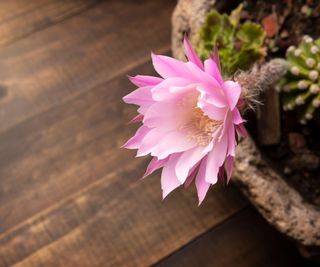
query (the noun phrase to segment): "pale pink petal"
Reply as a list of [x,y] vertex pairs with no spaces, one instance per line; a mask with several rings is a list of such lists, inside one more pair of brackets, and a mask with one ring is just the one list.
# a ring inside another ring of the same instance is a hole
[[156,141],[158,141],[157,149],[156,150],[151,152],[151,155],[154,156],[158,157],[158,159],[163,159],[169,156],[170,154],[182,152],[186,151],[196,146],[198,144],[193,140],[189,138],[183,133],[175,131],[173,131],[161,137],[163,138],[160,139]]
[[153,128],[155,129],[152,129],[146,134],[141,142],[136,156],[139,157],[144,156],[152,152],[157,150],[157,146],[158,146],[159,142],[158,140],[163,137],[166,133],[159,130],[160,129]]
[[226,108],[228,105],[227,100],[223,94],[217,90],[213,90],[200,85],[201,86],[197,86],[197,89],[200,93],[200,97],[199,95],[197,106],[200,108],[211,105],[217,108]]
[[135,90],[122,98],[125,103],[138,105],[142,105],[146,104],[149,105],[154,102],[152,96],[151,91],[151,87],[147,86],[146,87],[142,87]]
[[196,84],[190,84],[186,86],[181,87],[183,86],[173,86],[169,87],[169,92],[170,92],[172,96],[177,96],[179,94],[189,94],[187,93],[192,92],[196,90]]
[[145,177],[150,175],[151,174],[155,171],[161,168],[167,163],[168,159],[169,158],[167,158],[160,160],[159,160],[155,157],[153,157],[149,164],[145,173],[143,176],[144,179]]
[[132,123],[142,122],[144,117],[142,114],[139,114],[137,115],[133,118],[130,120],[128,124],[134,124]]
[[199,57],[194,50],[189,41],[187,37],[185,35],[184,40],[184,47],[185,53],[188,59],[188,60],[192,62],[202,70],[203,70],[203,64]]
[[229,155],[226,159],[224,164],[227,175],[227,181],[229,182],[233,172],[234,162],[234,157],[230,156]]
[[147,113],[146,112],[149,110],[150,106],[154,103],[149,102],[151,103],[144,104],[144,105],[139,107],[137,111],[139,111],[137,112],[143,115]]
[[233,124],[230,124],[227,134],[228,136],[228,148],[227,155],[234,156],[235,156],[236,139],[235,138],[235,128]]
[[178,178],[181,183],[184,183],[186,179],[188,176],[189,172],[205,155],[203,151],[203,147],[196,147],[192,149],[184,152],[183,152],[177,162],[175,171]]
[[154,104],[149,108],[145,114],[143,122],[145,125],[151,128],[157,128],[163,131],[170,131],[181,128],[189,119],[190,113],[191,111],[188,107],[187,109],[182,106],[177,105],[177,101],[171,100],[173,101],[166,101],[158,102]]
[[175,189],[181,185],[175,174],[175,167],[177,160],[178,156],[177,155],[174,155],[170,156],[168,161],[163,168],[161,178],[161,186],[163,193],[163,199],[171,192]]
[[224,136],[220,141],[215,144],[212,150],[208,155],[207,158],[207,162],[205,174],[205,178],[206,182],[213,184],[215,184],[217,181],[219,169],[223,164],[226,157],[227,149],[227,138]]
[[129,79],[132,83],[138,87],[150,86],[154,86],[160,83],[163,79],[159,77],[150,76],[142,75],[138,75],[134,76],[128,76]]
[[224,82],[220,72],[219,68],[216,63],[212,58],[208,58],[210,59],[205,60],[204,64],[205,70],[205,72],[209,74],[215,78],[219,83],[221,86],[223,83]]
[[233,110],[237,104],[239,100],[241,92],[241,87],[237,82],[229,81],[225,81],[222,86],[225,92],[226,96],[227,97],[230,109]]
[[227,109],[226,107],[217,107],[214,105],[205,100],[203,97],[200,97],[198,102],[197,105],[207,116],[214,120],[219,121],[224,119]]
[[210,186],[210,183],[207,182],[205,178],[206,176],[206,170],[207,164],[206,159],[207,158],[203,159],[200,165],[198,173],[195,180],[197,191],[199,202],[198,206],[199,205],[200,205],[204,199],[208,190]]
[[232,122],[233,117],[231,112],[226,112],[225,117],[223,121],[222,130],[218,139],[219,141],[225,136],[227,136],[228,132],[228,130]]
[[202,84],[207,88],[211,88],[208,90],[218,90],[222,91],[219,83],[214,77],[198,68],[193,62],[187,62],[185,64],[190,74],[184,78],[187,78],[194,82],[194,83],[198,83]]
[[190,170],[187,178],[185,182],[184,181],[184,186],[185,188],[189,187],[192,182],[195,178],[199,170],[199,164],[201,163],[196,164],[191,170]]
[[157,55],[156,55],[152,53],[152,61],[154,68],[158,74],[164,78],[175,77],[181,77],[188,78],[191,74],[187,67],[186,68],[186,63],[167,56]]
[[236,129],[240,136],[245,137],[248,135],[248,134],[244,126],[244,124],[240,124],[236,126]]
[[145,136],[151,129],[145,126],[141,126],[137,131],[135,135],[126,142],[122,147],[122,148],[133,149],[137,149],[139,148],[142,141]]
[[151,89],[152,98],[156,101],[161,101],[173,98],[174,97],[176,97],[170,93],[170,87],[184,87],[190,85],[191,82],[188,80],[184,78],[178,77],[171,77],[173,78],[168,78],[164,80],[160,83]]
[[233,123],[237,125],[241,124],[241,123],[245,122],[241,116],[241,115],[238,109],[236,108],[232,111],[233,115]]
[[217,47],[215,47],[214,50],[213,59],[216,63],[221,73],[221,69],[220,60]]

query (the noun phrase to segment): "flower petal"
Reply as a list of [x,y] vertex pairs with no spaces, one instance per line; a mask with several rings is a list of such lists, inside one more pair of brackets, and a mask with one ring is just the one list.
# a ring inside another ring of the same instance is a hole
[[188,78],[195,83],[203,84],[206,88],[211,88],[208,90],[218,90],[222,91],[219,83],[214,77],[198,68],[193,62],[187,62],[185,64],[190,74],[186,77],[184,78]]
[[178,77],[172,77],[164,80],[160,83],[151,89],[152,97],[155,101],[162,101],[175,97],[175,95],[171,94],[170,89],[172,87],[184,87],[190,85],[191,82],[188,80],[184,78]]
[[184,40],[184,47],[185,53],[188,59],[188,60],[192,62],[202,70],[203,70],[203,64],[199,57],[196,53],[192,46],[191,45],[187,37],[185,35]]
[[154,151],[156,151],[158,145],[158,141],[160,137],[161,138],[166,134],[163,132],[159,131],[159,129],[154,129],[156,128],[152,129],[146,134],[141,142],[136,156],[139,157],[144,156]]
[[234,157],[235,155],[236,140],[235,133],[235,128],[233,124],[231,123],[229,127],[231,127],[228,130],[227,135],[228,133],[228,149],[227,154],[229,157],[229,155]]
[[229,81],[225,81],[222,86],[227,97],[230,109],[233,110],[237,104],[239,100],[241,92],[241,87],[237,82]]
[[236,108],[232,111],[233,115],[233,123],[237,125],[241,124],[241,123],[245,122],[243,118],[242,118],[240,113],[238,109]]
[[200,165],[200,167],[195,181],[196,185],[199,202],[198,205],[200,205],[204,199],[208,190],[210,186],[210,183],[207,182],[205,178],[206,176],[206,170],[207,162],[207,158],[206,158],[204,159],[203,159]]
[[223,120],[227,111],[226,108],[227,107],[217,107],[214,105],[205,100],[201,95],[197,104],[197,105],[204,113],[206,115],[212,119],[218,121]]
[[208,58],[210,59],[205,60],[204,64],[205,72],[209,74],[215,78],[219,83],[221,86],[223,83],[224,82],[220,71],[219,68],[216,63],[212,58]]
[[170,131],[178,129],[182,127],[188,121],[190,114],[191,110],[189,110],[182,106],[177,104],[177,101],[173,100],[169,100],[171,101],[166,101],[158,102],[152,105],[145,114],[144,118],[143,123],[150,128],[157,128],[162,130],[160,131]]
[[144,117],[142,114],[139,114],[137,115],[133,118],[130,120],[128,124],[134,124],[132,123],[142,122]]
[[184,183],[188,176],[189,172],[205,155],[203,152],[203,147],[196,147],[194,148],[189,150],[185,152],[181,153],[181,155],[177,162],[175,171],[178,178],[181,183]]
[[122,148],[133,149],[137,149],[139,148],[142,141],[145,136],[151,129],[145,126],[141,126],[137,131],[134,136],[127,141],[122,147]]
[[169,157],[168,161],[163,168],[161,178],[161,186],[163,193],[163,199],[171,192],[175,189],[181,185],[175,174],[175,167],[178,157],[177,155],[173,155]]
[[242,123],[238,125],[237,124],[236,129],[237,131],[240,136],[245,137],[248,135],[248,134],[245,128],[243,123]]
[[220,141],[215,144],[211,152],[208,154],[205,174],[205,178],[206,182],[213,184],[215,184],[217,181],[219,169],[223,164],[225,160],[227,151],[227,138],[225,135]]
[[157,55],[152,53],[151,55],[152,57],[152,61],[154,68],[158,74],[164,78],[175,77],[182,77],[187,78],[190,76],[190,72],[186,66],[186,63],[178,60],[171,57],[161,55]]
[[133,104],[141,106],[142,105],[149,105],[153,103],[154,102],[152,96],[151,91],[151,87],[149,86],[145,86],[147,87],[141,87],[135,90],[127,95],[123,97],[123,101],[128,104]]
[[197,174],[199,169],[199,164],[201,163],[197,164],[190,170],[187,178],[185,182],[184,181],[184,186],[185,188],[189,187],[192,182],[195,178]]
[[226,159],[224,164],[227,175],[227,181],[229,182],[233,172],[234,162],[234,157],[230,156],[229,155]]
[[139,87],[150,86],[154,86],[160,83],[163,79],[159,77],[143,75],[137,75],[135,76],[128,76],[128,79],[135,85]]
[[158,157],[158,159],[163,159],[167,157],[171,154],[182,152],[186,151],[196,146],[197,145],[194,141],[190,139],[184,134],[180,132],[176,131],[172,131],[167,134],[160,139],[160,138],[156,141],[158,141],[157,149],[156,150],[151,152],[151,155],[154,156]]
[[220,57],[219,59],[218,49],[216,46],[214,49],[213,59],[216,63],[221,73]]
[[148,166],[144,175],[143,176],[144,179],[147,175],[148,176],[160,168],[161,168],[167,163],[168,159],[169,158],[167,158],[160,160],[159,160],[155,157],[153,157]]

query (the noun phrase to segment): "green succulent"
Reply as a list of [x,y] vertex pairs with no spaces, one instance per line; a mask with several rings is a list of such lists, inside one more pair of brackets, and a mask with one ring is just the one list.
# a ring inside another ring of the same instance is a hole
[[264,41],[266,34],[260,25],[249,21],[242,24],[240,22],[240,16],[243,6],[239,4],[238,8],[233,11],[230,16],[226,14],[221,14],[214,10],[209,12],[203,25],[198,34],[196,50],[199,55],[203,60],[207,58],[209,53],[212,53],[215,45],[217,45],[219,49],[219,55],[221,59],[223,68],[222,71],[224,75],[231,75],[239,69],[246,70],[256,61],[262,58],[264,49],[263,48]]
[[320,81],[319,77],[320,65],[320,39],[314,40],[308,36],[304,36],[298,47],[290,46],[287,50],[286,56],[289,71],[281,81],[279,87],[283,93],[283,110],[291,110],[295,109],[298,111],[300,123],[305,124],[309,120],[313,119],[316,111],[320,106]]

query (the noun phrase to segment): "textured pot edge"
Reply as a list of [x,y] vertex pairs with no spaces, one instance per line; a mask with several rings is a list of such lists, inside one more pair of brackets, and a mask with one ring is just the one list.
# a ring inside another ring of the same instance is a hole
[[[284,179],[273,170],[262,157],[253,140],[249,137],[238,145],[235,163],[234,181],[267,221],[281,232],[301,245],[308,247],[320,247],[320,211],[316,207],[305,202],[297,191],[285,182]],[[183,35],[188,32],[191,42],[195,34],[201,25],[207,12],[213,8],[215,0],[179,0],[172,17],[172,50],[174,57],[182,60],[185,59],[182,46]]]
[[233,180],[239,186],[241,190],[249,199],[267,221],[280,231],[300,244],[307,246],[312,246],[320,247],[320,211],[317,207],[306,202],[299,193],[284,180],[263,158],[253,140],[249,137],[241,142],[237,148],[235,163],[235,168]]

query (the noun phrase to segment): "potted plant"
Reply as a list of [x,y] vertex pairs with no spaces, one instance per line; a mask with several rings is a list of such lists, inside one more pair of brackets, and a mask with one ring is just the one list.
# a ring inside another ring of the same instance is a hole
[[[215,44],[219,46],[219,54],[225,65],[224,75],[231,75],[254,96],[251,104],[255,105],[257,93],[261,94],[263,105],[258,106],[256,122],[249,126],[251,131],[250,137],[241,142],[237,148],[234,177],[234,181],[268,222],[285,235],[296,242],[302,254],[310,258],[319,259],[320,247],[320,183],[319,154],[320,114],[318,108],[320,104],[319,84],[320,58],[320,43],[317,39],[319,34],[320,6],[316,1],[284,1],[280,4],[275,1],[243,1],[239,6],[239,1],[217,2],[210,0],[179,0],[172,18],[172,48],[175,58],[184,59],[181,43],[186,32],[196,48],[200,57],[205,57]],[[297,25],[292,31],[292,25]],[[253,118],[249,111],[248,116]]]

